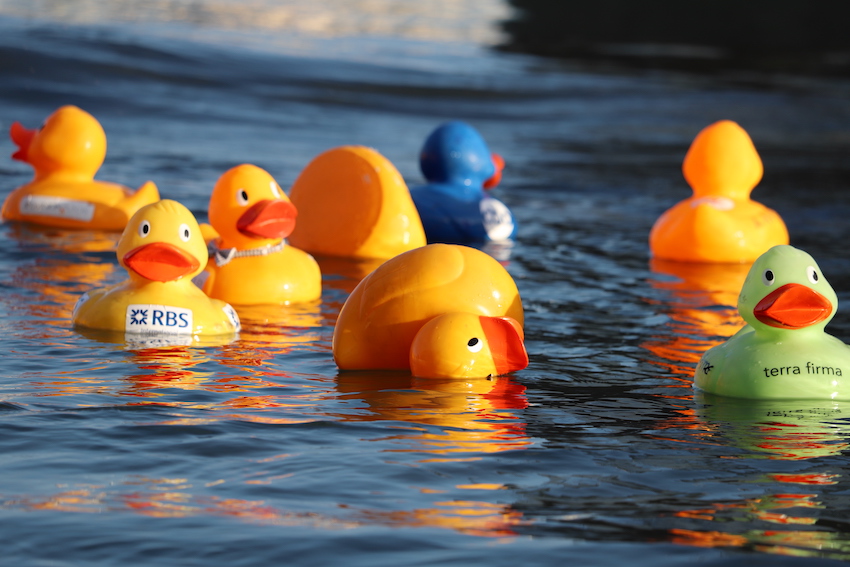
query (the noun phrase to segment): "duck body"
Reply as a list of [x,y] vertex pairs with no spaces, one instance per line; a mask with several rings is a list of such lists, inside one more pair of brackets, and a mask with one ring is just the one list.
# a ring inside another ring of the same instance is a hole
[[233,168],[221,176],[211,195],[209,213],[211,225],[218,235],[210,242],[211,255],[206,267],[202,286],[205,293],[234,305],[286,304],[318,300],[321,295],[321,271],[315,259],[309,254],[288,244],[285,239],[293,230],[298,212],[271,175],[259,167],[249,164],[243,164]]
[[823,330],[834,315],[837,304],[837,296],[810,255],[791,246],[781,245],[772,248],[757,259],[750,271],[739,295],[738,308],[747,325],[725,342],[707,351],[700,360],[695,371],[695,386],[704,391],[730,397],[756,399],[797,399],[850,400],[850,387],[847,382],[850,372],[850,347]]
[[299,175],[291,189],[289,197],[298,211],[298,222],[288,239],[292,245],[309,253],[325,256],[359,259],[388,259],[426,244],[425,232],[406,183],[394,165],[376,150],[362,146],[341,146],[324,152],[312,160]]
[[7,220],[22,221],[54,227],[111,230],[122,231],[132,215],[142,206],[158,201],[160,197],[156,185],[148,181],[136,191],[118,184],[95,180],[94,175],[102,164],[106,151],[106,136],[101,126],[93,116],[74,106],[60,107],[47,119],[40,130],[28,130],[16,122],[11,126],[11,138],[20,148],[12,157],[30,164],[36,172],[32,181],[15,189],[5,200],[2,210],[2,217]]
[[117,252],[119,263],[128,270],[129,277],[126,281],[86,293],[78,301],[72,316],[73,324],[82,327],[142,334],[204,335],[208,336],[234,334],[240,330],[239,317],[230,305],[222,301],[208,297],[192,283],[191,278],[201,271],[207,259],[206,247],[194,216],[182,204],[169,200],[164,200],[141,208],[130,220],[119,242]]
[[[505,269],[491,257],[476,249],[457,245],[433,244],[400,255],[386,262],[361,281],[345,302],[334,329],[333,352],[336,363],[343,370],[389,369],[402,370],[416,369],[417,375],[450,376],[491,375],[495,367],[491,360],[488,372],[481,374],[486,363],[463,361],[463,357],[481,352],[484,348],[468,342],[474,338],[482,343],[489,337],[494,341],[486,349],[510,354],[496,355],[506,362],[500,368],[509,371],[525,367],[527,360],[522,340],[523,309],[516,285]],[[441,367],[439,361],[451,354],[460,352],[460,360]],[[485,322],[493,318],[513,319],[513,323]],[[413,348],[416,337],[433,320],[419,340],[417,348]],[[453,343],[441,351],[440,341]],[[435,320],[448,314],[453,316],[441,321]]]
[[509,239],[516,235],[516,225],[509,209],[500,201],[487,194],[487,190],[498,185],[504,163],[500,156],[491,153],[483,139],[476,130],[464,122],[454,121],[440,125],[426,140],[420,154],[420,166],[428,184],[411,188],[411,195],[418,210],[429,242],[458,243]]
[[654,257],[668,260],[694,262],[740,263],[752,262],[772,246],[788,244],[789,238],[785,223],[775,211],[750,199],[750,194],[763,175],[762,162],[748,134],[735,122],[724,120],[711,125],[699,133],[690,147],[683,164],[684,175],[693,190],[693,196],[680,202],[659,217],[650,233],[650,248]]

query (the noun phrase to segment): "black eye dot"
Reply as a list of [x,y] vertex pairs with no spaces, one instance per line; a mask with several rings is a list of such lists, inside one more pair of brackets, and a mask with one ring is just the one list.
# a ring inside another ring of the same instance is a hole
[[240,194],[242,199],[245,201],[249,200],[248,199],[248,195],[246,191],[244,190],[242,190]]
[[773,270],[766,270],[764,274],[765,279],[768,281],[773,281],[774,279],[774,275],[772,271]]
[[144,234],[148,234],[150,230],[150,229],[149,225],[146,224],[142,226],[142,231]]
[[190,233],[188,229],[184,229],[183,234],[186,239],[188,239],[190,235]]
[[819,278],[818,273],[813,271],[812,273],[812,277],[813,281],[817,282]]
[[477,338],[473,338],[468,341],[468,346],[471,347],[476,345],[477,343],[478,345],[479,339]]

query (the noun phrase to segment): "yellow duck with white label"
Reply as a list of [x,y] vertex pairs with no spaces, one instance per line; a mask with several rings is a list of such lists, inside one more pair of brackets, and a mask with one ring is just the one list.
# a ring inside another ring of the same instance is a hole
[[149,180],[135,192],[119,184],[95,180],[94,176],[102,164],[106,154],[106,135],[100,123],[91,115],[75,106],[63,106],[48,117],[39,130],[25,129],[18,121],[12,124],[10,134],[13,141],[20,149],[11,156],[34,167],[34,178],[8,195],[2,207],[2,217],[7,220],[22,221],[53,227],[121,231],[135,212],[144,205],[158,201],[161,197],[155,184]]
[[74,309],[73,322],[77,326],[130,333],[205,336],[234,334],[240,330],[239,317],[230,305],[220,300],[209,298],[192,281],[193,276],[201,272],[208,259],[207,248],[196,220],[188,209],[177,201],[163,200],[142,208],[130,220],[118,244],[117,253],[119,263],[129,272],[129,279],[118,284],[86,293],[80,299]]

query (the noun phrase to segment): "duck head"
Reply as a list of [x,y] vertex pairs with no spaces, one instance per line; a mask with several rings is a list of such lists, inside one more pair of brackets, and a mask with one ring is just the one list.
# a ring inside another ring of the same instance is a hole
[[211,195],[208,212],[210,223],[220,236],[220,248],[255,248],[276,243],[288,236],[295,227],[297,210],[270,174],[259,167],[249,164],[242,164],[227,171],[218,180]]
[[451,121],[441,125],[427,137],[420,154],[420,166],[423,174],[429,182],[458,184],[466,186],[489,189],[498,185],[504,165],[504,160],[497,154],[492,154],[480,134],[468,124],[460,121]]
[[761,180],[763,173],[762,162],[750,137],[745,130],[733,121],[723,120],[708,126],[699,133],[691,144],[683,163],[683,172],[696,197],[724,197],[735,200],[748,199],[752,190]]
[[410,366],[413,376],[433,378],[468,378],[496,376],[525,368],[529,361],[523,341],[524,336],[521,324],[511,317],[493,317],[467,313],[447,313],[431,319],[417,333],[411,346]]
[[106,153],[106,135],[100,123],[90,114],[75,106],[63,106],[50,115],[39,129],[33,130],[25,128],[18,122],[13,123],[10,130],[10,138],[20,148],[12,155],[14,159],[28,163],[35,169],[37,178],[57,173],[91,179],[103,163]]
[[202,271],[208,259],[207,247],[202,237],[200,229],[194,216],[184,205],[172,200],[162,200],[141,208],[133,216],[128,223],[118,244],[117,253],[119,263],[130,272],[131,278],[162,282],[176,281],[185,278],[189,280]]
[[738,309],[742,317],[758,332],[810,329],[823,329],[835,314],[838,302],[837,295],[822,274],[815,260],[807,253],[788,245],[779,245],[770,249],[757,259],[747,276],[738,299]]

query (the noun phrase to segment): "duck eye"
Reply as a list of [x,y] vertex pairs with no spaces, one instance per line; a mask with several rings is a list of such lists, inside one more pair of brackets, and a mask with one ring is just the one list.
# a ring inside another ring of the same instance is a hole
[[151,229],[151,225],[149,221],[143,220],[138,227],[138,232],[139,236],[143,238],[147,237],[150,233]]
[[281,192],[280,188],[276,182],[275,181],[271,181],[270,183],[270,187],[271,191],[275,198],[281,198]]
[[762,279],[763,283],[767,286],[772,286],[775,281],[775,275],[773,271],[767,268],[762,275]]
[[187,242],[191,239],[191,230],[187,224],[181,224],[179,228],[179,235],[182,241]]
[[812,266],[808,266],[806,270],[809,281],[813,284],[817,284],[819,280],[819,275],[816,269]]
[[480,351],[483,347],[483,342],[476,338],[472,338],[467,342],[467,347],[470,351],[474,353]]
[[241,206],[247,206],[249,198],[247,192],[243,189],[238,189],[236,196],[237,203]]

